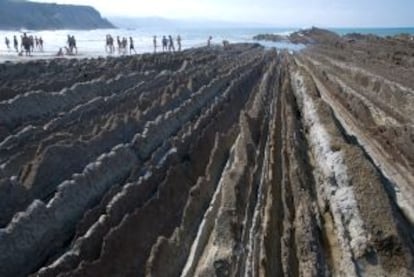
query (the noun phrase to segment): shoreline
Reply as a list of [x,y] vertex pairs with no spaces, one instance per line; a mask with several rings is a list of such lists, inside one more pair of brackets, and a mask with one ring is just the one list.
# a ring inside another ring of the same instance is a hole
[[[44,52],[35,52],[30,56],[19,56],[15,53],[7,55],[3,55],[0,51],[0,64],[15,63],[25,63],[33,61],[52,60],[69,60],[73,59],[80,60],[84,59],[113,58],[133,57],[137,55],[154,54],[170,54],[181,53],[178,51],[172,52],[164,51],[166,52],[159,51],[155,52],[139,52],[135,54],[109,54],[102,52],[80,52],[76,55],[70,55],[58,56],[55,54]],[[286,49],[292,51],[299,51],[305,48],[305,45],[297,45],[290,43],[281,42],[277,42],[255,41],[253,40],[245,43],[239,42],[230,43],[232,44],[230,45],[247,44],[253,45],[258,44],[267,49]],[[200,49],[207,48],[207,46],[195,46],[193,47],[183,48],[181,52],[189,50]],[[213,44],[210,48],[222,49],[224,45],[218,44]]]
[[[213,43],[220,44],[222,40],[227,40],[231,43],[258,43],[252,38],[258,34],[289,35],[302,29],[289,27],[283,28],[272,28],[268,27],[258,28],[179,28],[172,27],[168,28],[157,28],[116,29],[76,30],[41,30],[37,31],[31,30],[26,31],[35,36],[41,36],[45,42],[45,54],[41,53],[35,53],[35,57],[29,58],[18,57],[13,51],[8,52],[4,43],[4,37],[7,36],[10,40],[14,34],[20,36],[20,31],[12,31],[0,30],[0,62],[3,63],[7,61],[14,62],[24,62],[32,60],[45,59],[55,59],[54,55],[58,52],[59,48],[66,46],[66,38],[68,34],[73,34],[76,36],[80,53],[82,58],[106,57],[109,55],[104,51],[105,45],[105,36],[108,34],[115,36],[127,37],[132,36],[135,42],[135,49],[139,54],[148,53],[152,53],[152,36],[157,34],[158,40],[158,49],[160,49],[160,40],[163,35],[173,34],[174,39],[176,35],[181,34],[183,41],[183,49],[187,49],[197,47],[201,47],[205,45],[209,35],[213,35]],[[300,50],[304,48],[303,46],[293,46],[285,43],[287,41],[279,41],[277,45],[272,42],[262,42],[262,45],[268,48],[274,47],[282,49]],[[375,28],[370,29],[356,28],[328,28],[339,34],[343,33],[345,29],[347,33],[361,31],[360,35],[364,35],[365,31],[375,31]],[[406,31],[411,29],[409,28],[401,29],[395,28],[378,29],[378,33],[382,30],[399,30]]]

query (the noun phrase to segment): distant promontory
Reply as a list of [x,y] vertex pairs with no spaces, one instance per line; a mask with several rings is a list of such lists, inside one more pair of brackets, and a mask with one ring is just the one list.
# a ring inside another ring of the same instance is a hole
[[76,29],[86,30],[91,29],[114,28],[114,25],[106,19],[102,18],[99,12],[91,6],[63,5],[52,3],[39,3],[21,0],[0,0],[0,29],[7,30],[15,30],[24,29],[37,30]]

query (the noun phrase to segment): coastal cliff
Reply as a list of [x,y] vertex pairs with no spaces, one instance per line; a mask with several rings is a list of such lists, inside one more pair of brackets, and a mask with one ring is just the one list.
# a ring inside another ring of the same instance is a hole
[[92,7],[88,6],[64,5],[60,5],[53,3],[38,3],[27,1],[22,1],[0,0],[0,29],[12,30],[21,29],[29,29],[33,30],[48,29],[89,29],[114,28],[114,26],[107,20],[101,17],[100,13]]

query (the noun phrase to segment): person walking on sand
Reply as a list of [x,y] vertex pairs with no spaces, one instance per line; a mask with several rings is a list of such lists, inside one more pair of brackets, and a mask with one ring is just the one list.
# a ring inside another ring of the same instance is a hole
[[155,54],[157,50],[157,38],[154,34],[153,38],[153,42],[154,52]]
[[137,54],[135,49],[134,46],[134,42],[132,37],[129,38],[130,44],[130,48],[129,46],[130,52],[130,56],[132,53],[133,50],[135,54]]
[[19,52],[18,47],[18,41],[16,36],[15,34],[13,40],[14,46],[14,50],[15,48],[16,52]]
[[169,40],[168,51],[170,52],[172,52],[170,51],[175,52],[174,42],[172,37],[173,36],[169,35]]
[[8,50],[10,51],[10,41],[7,36],[6,38],[5,36],[5,43]]
[[180,53],[181,49],[181,38],[179,34],[177,37],[177,40],[178,50]]
[[163,36],[162,43],[162,50],[164,53],[167,49],[168,41],[166,37],[167,36]]

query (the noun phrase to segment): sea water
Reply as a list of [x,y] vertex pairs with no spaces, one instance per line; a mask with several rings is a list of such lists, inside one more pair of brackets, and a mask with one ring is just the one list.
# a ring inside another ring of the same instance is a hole
[[[143,28],[125,29],[104,29],[84,31],[75,30],[37,31],[24,30],[16,31],[0,31],[0,61],[11,59],[17,59],[17,55],[13,48],[13,36],[16,35],[20,43],[20,36],[25,32],[29,35],[43,38],[44,44],[44,52],[35,52],[34,56],[40,57],[55,56],[59,49],[67,45],[67,35],[74,35],[76,39],[79,56],[84,57],[96,57],[109,55],[105,49],[105,39],[107,34],[113,35],[115,42],[116,48],[116,37],[125,38],[133,37],[135,49],[137,53],[149,53],[153,52],[153,35],[157,36],[158,51],[161,51],[161,40],[163,36],[172,35],[176,44],[176,38],[179,34],[182,39],[182,49],[206,46],[209,36],[213,37],[212,44],[221,44],[223,40],[227,40],[231,43],[250,43],[254,42],[253,37],[258,34],[275,34],[286,35],[298,30],[298,28],[190,28],[177,28],[173,27],[169,28],[141,27]],[[404,33],[414,34],[414,28],[395,28],[391,29],[387,28],[375,29],[329,29],[342,35],[348,33],[371,33],[382,36]],[[304,47],[301,45],[296,45],[284,42],[259,42],[266,47],[286,48],[292,50],[299,50]],[[7,49],[4,41],[6,36],[10,39],[10,50]],[[117,52],[112,55],[119,55]]]
[[400,34],[407,34],[414,35],[414,28],[411,28],[407,27],[405,28],[331,28],[330,30],[342,35],[353,33],[366,34],[372,34],[383,37],[390,36],[392,36]]
[[[258,34],[263,33],[269,33],[288,34],[296,30],[292,28],[281,29],[267,28],[259,29],[255,28],[240,29],[236,28],[220,29],[173,28],[169,29],[143,28],[137,28],[135,29],[104,29],[84,31],[75,30],[37,31],[32,31],[28,30],[22,31],[0,31],[0,55],[15,55],[14,51],[8,51],[4,41],[6,36],[10,39],[10,49],[13,50],[13,36],[16,35],[20,45],[20,36],[25,32],[29,35],[43,38],[44,44],[44,53],[34,53],[34,55],[53,55],[57,53],[59,49],[67,45],[67,35],[74,35],[76,39],[79,55],[84,56],[105,56],[110,55],[106,52],[105,45],[105,39],[107,34],[111,34],[114,39],[114,45],[117,49],[116,37],[119,36],[121,40],[125,36],[128,40],[131,36],[134,41],[134,46],[137,53],[149,53],[154,51],[153,44],[153,36],[157,36],[158,51],[162,50],[161,43],[162,37],[171,35],[175,43],[175,48],[177,48],[176,37],[180,35],[182,42],[182,49],[206,46],[209,36],[213,36],[212,44],[221,44],[223,40],[227,40],[231,43],[242,42],[240,43],[254,42],[253,37]],[[283,43],[273,45],[273,46],[286,47]],[[114,55],[118,55],[117,50]]]

